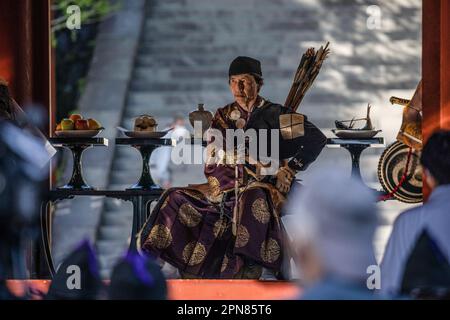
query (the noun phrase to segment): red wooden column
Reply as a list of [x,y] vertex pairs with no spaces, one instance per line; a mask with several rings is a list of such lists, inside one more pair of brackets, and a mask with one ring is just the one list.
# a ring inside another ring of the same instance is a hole
[[423,50],[422,55],[423,89],[423,128],[424,140],[426,141],[433,131],[440,129],[450,129],[450,0],[423,0]]
[[31,102],[42,105],[50,115],[52,110],[51,85],[51,68],[50,23],[50,0],[0,0],[0,76],[8,81],[12,95],[21,107]]
[[[11,94],[21,107],[25,107],[29,103],[39,104],[44,108],[44,112],[49,115],[45,129],[48,133],[53,113],[52,103],[53,104],[51,82],[52,77],[51,66],[51,58],[50,0],[0,0],[0,76],[8,81]],[[28,264],[33,276],[40,271],[43,261],[40,257],[38,249],[31,245],[27,256]],[[49,180],[46,189],[49,185]]]
[[450,0],[441,1],[441,60],[441,81],[440,85],[441,89],[441,116],[440,114],[441,122],[441,128],[450,130]]
[[[423,105],[423,135],[425,143],[433,132],[439,129],[445,129],[450,130],[450,0],[423,0],[423,4],[422,61],[423,91],[422,101]],[[428,187],[424,183],[424,196],[427,197],[429,193]]]

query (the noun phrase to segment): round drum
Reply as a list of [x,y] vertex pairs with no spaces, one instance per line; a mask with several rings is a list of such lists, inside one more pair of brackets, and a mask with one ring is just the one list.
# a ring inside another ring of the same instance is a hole
[[[383,188],[387,193],[391,193],[399,183],[405,171],[409,150],[409,146],[397,141],[387,147],[379,159],[378,170],[378,178]],[[393,196],[399,201],[407,203],[417,203],[422,201],[422,170],[419,159],[420,155],[418,151],[413,151],[410,161],[407,175],[405,180]]]

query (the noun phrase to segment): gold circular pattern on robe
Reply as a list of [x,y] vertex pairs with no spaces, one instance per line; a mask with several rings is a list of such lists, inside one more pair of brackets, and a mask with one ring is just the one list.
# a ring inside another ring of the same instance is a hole
[[204,245],[198,242],[194,241],[189,243],[188,243],[183,250],[182,255],[184,262],[191,266],[197,265],[203,261],[206,255],[206,249]]
[[188,203],[185,203],[181,205],[179,209],[179,213],[178,217],[181,223],[189,227],[194,227],[198,225],[201,221],[202,220],[202,216],[193,206]]
[[267,263],[272,263],[278,260],[278,259],[280,255],[280,247],[278,243],[275,239],[271,238],[267,241],[264,241],[261,246],[260,254],[263,261]]
[[167,196],[164,201],[162,205],[161,206],[160,210],[164,209],[167,205],[170,199],[169,198],[171,197]]
[[151,245],[159,249],[164,249],[168,247],[172,242],[172,236],[169,228],[163,224],[158,224],[152,227],[148,240]]
[[228,261],[229,261],[227,256],[225,256],[222,262],[221,271],[222,272],[224,272],[226,269],[228,265]]
[[268,223],[270,219],[270,214],[267,202],[266,200],[262,198],[257,198],[253,203],[251,209],[253,215],[257,221],[264,224]]
[[250,235],[246,227],[242,225],[239,225],[236,238],[235,247],[240,248],[246,246],[250,238]]
[[235,109],[230,112],[229,118],[234,121],[238,120],[241,117],[241,113],[240,112],[237,108]]
[[236,125],[237,129],[243,129],[245,127],[246,123],[245,119],[240,118],[240,120],[239,118],[236,122]]
[[226,220],[226,219],[221,218],[215,222],[213,229],[213,233],[215,238],[219,239],[223,237],[223,235],[227,229],[228,229],[229,225]]

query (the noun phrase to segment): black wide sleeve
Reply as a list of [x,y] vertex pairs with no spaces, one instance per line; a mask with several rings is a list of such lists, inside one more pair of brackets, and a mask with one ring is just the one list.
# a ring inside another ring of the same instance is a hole
[[[327,139],[323,133],[312,123],[306,117],[278,104],[268,103],[253,112],[248,124],[247,128],[252,128],[257,130],[264,129],[279,129],[278,160],[289,160],[288,163],[291,168],[296,171],[303,171],[317,158],[326,144]],[[271,157],[275,156],[272,149],[270,136],[267,140],[262,140],[258,139],[259,144],[264,143],[268,146],[267,150],[271,150]],[[296,115],[292,117],[286,117],[286,115]]]
[[295,148],[296,152],[292,158],[288,163],[289,167],[296,171],[304,171],[311,163],[315,161],[325,146],[327,141],[326,137],[314,124],[308,121],[305,116],[304,129],[304,136],[299,138],[295,139]]

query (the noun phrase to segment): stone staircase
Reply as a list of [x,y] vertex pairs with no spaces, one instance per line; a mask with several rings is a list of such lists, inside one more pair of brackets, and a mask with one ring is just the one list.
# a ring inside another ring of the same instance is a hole
[[[356,115],[364,115],[366,104],[370,102],[373,106],[372,115],[374,125],[382,130],[388,142],[394,141],[401,119],[401,109],[391,107],[388,100],[391,95],[410,97],[420,77],[420,42],[421,2],[417,0],[404,0],[395,2],[366,0],[352,1],[324,0],[318,1],[272,0],[220,1],[199,0],[170,0],[150,2],[139,54],[136,63],[135,78],[129,98],[133,108],[130,117],[150,109],[156,116],[166,118],[169,112],[187,114],[197,103],[202,102],[211,110],[224,105],[231,99],[226,80],[228,64],[236,55],[251,55],[261,60],[265,79],[262,95],[276,102],[284,102],[301,53],[311,46],[318,47],[327,41],[331,42],[332,53],[313,87],[302,104],[300,111],[305,113],[319,126],[324,129],[332,127],[335,119],[351,118]],[[370,30],[367,26],[367,7],[376,3],[381,11],[381,30]],[[368,150],[367,155],[377,159],[382,150]],[[376,181],[375,166],[371,163],[369,180]]]
[[[368,0],[351,1],[323,0],[232,0],[222,1],[200,0],[154,0],[147,2],[146,16],[121,125],[130,128],[135,117],[146,112],[155,115],[163,128],[177,112],[186,115],[199,103],[205,103],[206,108],[213,111],[231,101],[227,83],[228,64],[238,55],[248,55],[261,59],[265,83],[261,95],[275,102],[284,102],[301,54],[310,46],[318,47],[327,41],[331,42],[332,54],[324,66],[315,84],[303,102],[300,110],[325,131],[333,125],[335,119],[344,119],[365,114],[366,103],[373,104],[372,115],[374,125],[382,130],[387,142],[392,142],[400,125],[401,111],[390,106],[388,100],[391,95],[410,97],[420,77],[420,54],[421,0],[378,1]],[[98,230],[97,243],[103,268],[103,275],[107,277],[113,263],[127,246],[131,228],[131,204],[106,199]],[[136,182],[140,169],[139,154],[131,148],[117,146],[111,171],[109,189],[122,189]],[[349,156],[344,150],[326,149],[317,162],[302,178],[306,180],[309,174],[329,164],[342,164],[350,170]],[[376,166],[381,150],[367,150],[362,158],[362,172],[365,180],[376,184]],[[174,185],[203,182],[202,167],[199,166],[175,175]],[[381,8],[381,30],[367,29],[367,7],[376,3]],[[394,204],[384,210],[390,217],[405,206]]]

